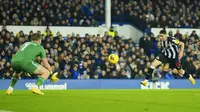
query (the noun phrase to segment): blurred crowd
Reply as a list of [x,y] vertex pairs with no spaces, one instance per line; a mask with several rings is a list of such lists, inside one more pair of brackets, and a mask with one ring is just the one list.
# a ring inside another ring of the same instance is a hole
[[[53,70],[59,72],[59,77],[66,79],[105,79],[110,78],[123,79],[121,78],[130,79],[143,79],[148,73],[151,61],[160,53],[160,46],[158,40],[154,34],[152,33],[150,28],[155,27],[198,28],[200,24],[199,20],[200,12],[199,8],[200,4],[200,1],[196,0],[112,0],[112,10],[112,20],[115,22],[126,22],[127,18],[132,17],[130,20],[140,26],[145,22],[145,32],[139,43],[135,43],[132,39],[122,39],[118,34],[118,32],[111,31],[105,32],[104,36],[85,34],[84,38],[77,34],[62,35],[58,32],[54,32],[48,27],[45,32],[36,32],[44,36],[42,43],[46,51],[49,62]],[[36,26],[40,25],[44,26],[90,26],[97,27],[99,22],[105,22],[105,0],[0,0],[0,17],[1,25],[31,25]],[[18,50],[21,45],[25,42],[30,41],[30,37],[33,33],[31,30],[29,34],[24,34],[22,30],[19,33],[15,34],[6,30],[5,26],[0,33],[0,78],[7,79],[11,78],[13,71],[10,64],[10,60]],[[199,55],[200,55],[199,48],[196,44],[199,39],[199,34],[198,36],[194,30],[192,33],[181,34],[178,29],[177,32],[168,31],[170,36],[174,36],[185,43],[185,49],[184,56],[182,59],[183,68],[187,70],[195,78],[200,78]],[[176,69],[163,68],[161,65],[156,72],[155,77],[167,79],[186,78],[183,76],[176,75]],[[120,60],[118,66],[110,64],[107,60],[108,55],[112,53],[116,53],[120,56]],[[37,62],[40,64],[41,60],[38,56]],[[23,74],[21,78],[27,78]],[[31,78],[37,78],[33,74]]]
[[45,26],[49,25],[49,26],[53,25],[62,26],[94,26],[94,27],[98,26],[98,22],[96,21],[103,21],[105,17],[104,5],[104,1],[102,0],[0,0],[0,11],[1,13],[0,18],[1,24],[6,25],[32,25],[36,26],[40,25]]
[[[139,44],[134,42],[132,39],[122,39],[119,35],[118,37],[118,32],[115,32],[114,36],[109,36],[108,31],[105,32],[104,36],[96,35],[85,34],[85,37],[80,37],[79,34],[74,34],[74,33],[63,36],[58,32],[54,32],[55,36],[48,26],[47,26],[46,32],[41,32],[36,32],[43,36],[42,44],[45,48],[48,60],[53,70],[59,72],[59,77],[63,79],[144,79],[146,75],[150,75],[148,73],[151,61],[160,53],[160,48],[159,43],[156,37],[152,34],[150,35],[144,34],[144,36],[140,38]],[[11,78],[13,71],[10,64],[10,61],[21,45],[25,42],[30,41],[30,37],[33,33],[31,30],[29,34],[24,34],[22,30],[16,34],[8,31],[4,28],[0,33],[0,78],[7,79]],[[185,69],[196,78],[200,78],[200,68],[199,64],[200,54],[199,48],[194,44],[199,41],[199,37],[194,30],[191,34],[181,34],[178,29],[177,32],[173,32],[169,31],[169,35],[173,35],[174,36],[185,43],[185,49],[184,56],[182,60],[182,64]],[[168,79],[185,78],[185,76],[176,75],[176,70],[174,69],[163,68],[161,65],[156,71],[155,77],[160,78]],[[112,53],[119,54],[120,60],[118,65],[114,65],[110,64],[107,60],[108,55]],[[38,57],[36,62],[40,63],[42,58]],[[31,79],[32,78],[36,78],[36,75],[32,75]],[[23,75],[22,74],[22,78],[28,78]],[[168,72],[162,72],[166,69]]]
[[141,19],[145,21],[148,28],[154,27],[158,27],[162,28],[164,27],[168,27],[172,28],[173,27],[178,28],[182,27],[183,28],[198,28],[200,25],[199,19],[200,13],[199,5],[200,7],[200,1],[196,0],[129,0],[129,2],[127,2],[123,0],[113,0],[112,5],[113,5],[112,10],[112,15],[116,17],[133,16],[133,17]]
[[[0,9],[1,13],[0,18],[1,24],[6,25],[43,25],[48,26],[46,25],[69,26],[98,26],[99,22],[105,22],[105,0],[0,0]],[[112,7],[112,20],[116,22],[127,22],[127,18],[131,17],[133,23],[137,23],[139,18],[141,24],[145,22],[147,32],[150,33],[149,31],[151,27],[174,27],[179,28],[177,27],[188,28],[198,28],[200,25],[199,19],[200,13],[199,5],[200,7],[200,1],[196,0],[111,0]]]

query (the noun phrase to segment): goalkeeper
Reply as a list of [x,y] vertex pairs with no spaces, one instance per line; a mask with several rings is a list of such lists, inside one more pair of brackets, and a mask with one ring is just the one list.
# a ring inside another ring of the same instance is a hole
[[[57,73],[52,74],[52,70],[48,62],[44,48],[40,45],[41,43],[42,37],[38,34],[33,34],[31,37],[32,42],[27,42],[22,45],[11,61],[11,65],[14,71],[15,71],[11,80],[10,85],[6,92],[7,95],[11,95],[13,93],[13,89],[18,80],[22,73],[23,72],[31,74],[35,74],[38,75],[38,78],[35,84],[37,85],[37,89],[36,87],[31,87],[31,91],[36,94],[43,95],[43,93],[39,90],[39,86],[43,84],[46,79],[48,79],[49,75],[51,75],[51,79],[50,77],[51,82],[58,82]],[[34,62],[39,55],[42,59],[43,66],[35,62]]]

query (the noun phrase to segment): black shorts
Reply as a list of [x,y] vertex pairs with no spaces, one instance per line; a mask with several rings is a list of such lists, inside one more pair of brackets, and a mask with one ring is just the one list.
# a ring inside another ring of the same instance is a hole
[[182,69],[181,62],[179,59],[172,59],[167,57],[162,54],[161,54],[157,57],[155,58],[160,61],[164,64],[169,63],[169,67],[172,69],[176,68],[178,70]]

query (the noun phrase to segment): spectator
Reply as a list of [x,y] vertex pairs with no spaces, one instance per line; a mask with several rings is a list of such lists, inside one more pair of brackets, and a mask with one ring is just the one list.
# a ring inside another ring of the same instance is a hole
[[162,73],[163,69],[162,66],[158,66],[160,67],[156,70],[155,76],[152,77],[162,78],[160,77],[162,77]]
[[100,78],[101,79],[108,79],[108,77],[106,73],[106,71],[102,71]]
[[53,37],[54,35],[53,31],[52,33],[49,27],[47,27],[46,30],[43,35],[46,37]]
[[144,73],[143,73],[145,77],[149,77],[150,75],[148,72],[148,70],[150,69],[146,68],[144,69]]
[[11,79],[11,73],[9,72],[5,72],[3,76],[3,79]]
[[111,26],[108,32],[108,36],[113,37],[115,37],[115,31],[113,26]]
[[175,32],[177,33],[173,36],[180,40],[182,39],[182,35],[179,30],[179,29]]
[[106,70],[106,73],[109,74],[109,78],[112,79],[118,79],[118,75],[116,71],[112,71],[112,73],[110,70]]
[[81,75],[81,79],[90,79],[90,77],[87,73],[87,71],[84,71],[83,75]]
[[99,77],[97,72],[94,72],[94,78],[93,76],[94,79],[98,79]]
[[83,75],[85,71],[86,73],[88,66],[87,62],[82,62],[84,63],[80,63],[79,66],[79,71],[81,75]]
[[153,42],[151,41],[151,37],[146,34],[145,33],[144,37],[141,37],[139,43],[140,48],[143,48],[145,53],[149,56],[150,56],[150,52],[152,48],[153,50]]
[[63,79],[68,78],[66,79],[71,79],[72,77],[72,73],[71,75],[70,68],[72,66],[66,65],[65,64],[65,68],[64,71],[60,72],[61,73],[60,78]]
[[72,76],[72,78],[75,79],[80,79],[81,77],[80,78],[80,73],[78,71],[78,65],[75,64],[72,71],[71,70]]
[[4,72],[0,61],[0,79],[4,78],[3,77]]
[[196,31],[193,31],[190,36],[190,37],[194,37],[195,40],[198,40],[199,38],[197,34],[196,35]]
[[145,79],[145,75],[144,75],[142,70],[139,70],[138,74],[135,75],[135,79]]
[[169,72],[165,74],[165,79],[166,79],[170,80],[175,79],[173,73],[171,69],[169,69]]

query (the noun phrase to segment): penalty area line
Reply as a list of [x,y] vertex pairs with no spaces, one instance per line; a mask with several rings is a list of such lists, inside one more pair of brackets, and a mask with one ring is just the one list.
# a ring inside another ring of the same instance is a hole
[[15,111],[4,110],[0,110],[0,112],[13,112]]

